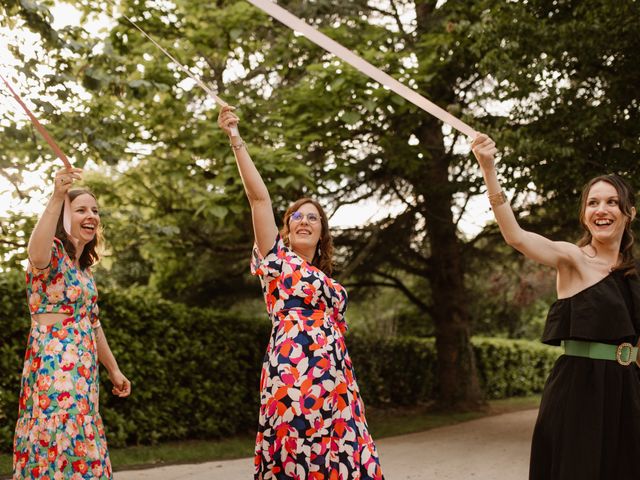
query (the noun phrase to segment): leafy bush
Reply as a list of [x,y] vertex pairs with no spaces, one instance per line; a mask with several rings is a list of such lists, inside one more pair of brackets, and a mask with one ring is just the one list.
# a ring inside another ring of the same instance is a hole
[[[171,440],[221,437],[252,430],[256,426],[260,369],[270,329],[266,314],[259,319],[192,307],[164,300],[147,288],[132,288],[127,290],[101,291],[101,321],[121,369],[133,383],[133,394],[127,400],[112,396],[106,371],[102,368],[100,410],[105,422],[109,444],[115,446],[154,443]],[[369,405],[413,405],[433,398],[436,381],[436,353],[433,339],[411,337],[375,338],[353,334],[348,336],[347,343],[365,403]],[[473,341],[481,381],[488,398],[500,398],[539,392],[557,354],[556,350],[534,342],[479,338]],[[29,327],[29,318],[24,291],[23,274],[3,272],[0,276],[0,421],[0,451],[10,452],[16,418],[23,356]]]
[[[372,339],[353,335],[347,342],[361,392],[366,404],[379,406],[392,405],[413,405],[434,399],[437,381],[437,358],[434,338],[396,337],[381,339]],[[546,378],[559,354],[559,349],[533,341],[492,338],[473,338],[472,343],[475,354],[480,383],[488,399],[494,399],[528,395],[542,391]]]

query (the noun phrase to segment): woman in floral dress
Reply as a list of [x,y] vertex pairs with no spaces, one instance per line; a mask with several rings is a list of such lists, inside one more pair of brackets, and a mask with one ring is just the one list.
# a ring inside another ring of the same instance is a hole
[[[102,421],[98,412],[98,359],[107,368],[115,396],[124,397],[130,395],[130,382],[120,371],[98,320],[97,291],[90,268],[97,260],[100,241],[100,221],[95,196],[86,190],[69,190],[74,180],[81,179],[81,169],[59,171],[55,178],[54,192],[30,239],[28,248],[29,260],[26,277],[28,301],[32,320],[22,377],[18,419],[15,432],[13,457],[14,479],[112,479],[112,473]],[[66,214],[70,217],[69,234],[65,231],[63,218]],[[68,194],[69,206],[63,215],[63,205]]]
[[343,336],[346,329],[344,315],[348,301],[345,289],[330,277],[333,248],[326,215],[317,201],[306,198],[297,201],[285,212],[283,229],[278,232],[268,191],[249,155],[245,144],[239,136],[232,136],[231,127],[237,126],[238,118],[233,112],[233,107],[223,107],[219,115],[218,125],[229,135],[245,190],[251,206],[255,240],[250,272],[260,277],[269,316],[273,326],[261,374],[259,423],[255,453],[255,479],[362,480],[383,479],[375,445],[368,431],[363,405]]

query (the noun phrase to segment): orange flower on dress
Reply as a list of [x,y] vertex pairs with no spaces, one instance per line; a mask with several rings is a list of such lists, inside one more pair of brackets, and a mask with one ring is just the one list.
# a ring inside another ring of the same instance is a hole
[[87,379],[89,378],[91,373],[89,369],[85,366],[84,365],[80,365],[78,368],[78,374]]
[[84,415],[89,413],[90,410],[88,401],[87,400],[83,398],[77,403],[79,412]]
[[49,406],[51,402],[51,401],[47,395],[42,394],[38,396],[38,403],[39,407],[43,410],[46,410]]
[[75,446],[74,449],[74,454],[79,457],[83,457],[87,455],[87,447],[85,442],[81,441],[77,441]]

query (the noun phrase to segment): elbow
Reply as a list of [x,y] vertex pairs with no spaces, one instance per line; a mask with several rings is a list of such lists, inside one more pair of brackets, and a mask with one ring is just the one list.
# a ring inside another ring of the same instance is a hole
[[513,248],[519,251],[520,251],[523,245],[523,240],[521,236],[513,235],[504,235],[503,233],[503,237],[506,243]]
[[46,268],[49,264],[51,259],[49,255],[43,255],[36,252],[29,248],[27,251],[28,255],[28,259],[31,266],[40,269]]

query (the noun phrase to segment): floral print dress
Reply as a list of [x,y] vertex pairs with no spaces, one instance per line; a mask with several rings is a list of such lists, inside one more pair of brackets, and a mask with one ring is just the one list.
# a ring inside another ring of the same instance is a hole
[[346,291],[342,286],[287,248],[279,235],[272,250],[263,258],[255,246],[250,271],[260,278],[268,312],[273,326],[261,373],[259,426],[255,454],[255,478],[265,480],[277,479],[318,480],[378,480],[383,478],[375,445],[368,431],[363,405],[343,335],[347,328],[344,318],[347,302]]
[[55,238],[50,265],[42,271],[29,264],[26,276],[28,300],[31,314],[48,313],[66,313],[68,317],[47,327],[32,320],[22,376],[18,418],[14,440],[14,479],[44,479],[51,480],[112,479],[112,473],[102,421],[98,411],[98,373],[97,350],[93,327],[98,324],[97,290],[90,269],[82,270],[74,264],[65,251],[62,242]]

